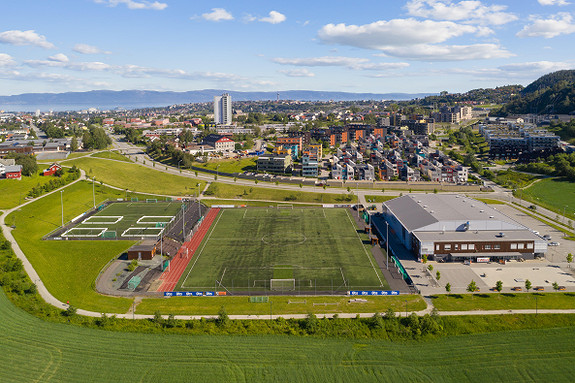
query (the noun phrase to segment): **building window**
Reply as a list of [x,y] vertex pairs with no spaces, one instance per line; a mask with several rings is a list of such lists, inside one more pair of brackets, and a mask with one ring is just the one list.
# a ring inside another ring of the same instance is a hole
[[502,247],[498,244],[494,244],[496,245],[493,245],[493,249],[496,250],[502,249],[500,248]]
[[440,249],[440,245],[438,244],[437,243],[435,247],[438,252]]
[[469,250],[474,250],[475,249],[475,245],[473,244],[469,244],[468,246]]
[[467,250],[468,249],[468,245],[466,244],[462,244],[461,247],[462,250]]
[[485,244],[484,247],[484,249],[489,250],[491,249],[491,245],[489,244]]
[[460,245],[458,244],[454,244],[454,250],[459,250]]
[[526,248],[531,249],[534,247],[533,243],[528,243],[526,246]]
[[444,250],[451,250],[451,245],[449,244],[445,244],[444,246]]
[[516,243],[511,243],[510,246],[511,249],[518,249],[518,244]]

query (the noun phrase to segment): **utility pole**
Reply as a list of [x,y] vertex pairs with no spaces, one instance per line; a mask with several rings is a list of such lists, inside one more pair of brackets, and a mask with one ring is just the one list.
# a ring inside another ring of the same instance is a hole
[[185,202],[183,202],[182,205],[182,226],[183,242],[185,242]]

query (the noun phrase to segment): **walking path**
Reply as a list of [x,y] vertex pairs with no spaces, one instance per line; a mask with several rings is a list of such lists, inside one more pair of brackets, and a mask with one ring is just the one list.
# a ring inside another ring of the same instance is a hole
[[[16,255],[22,262],[25,270],[31,279],[36,285],[40,296],[48,303],[58,308],[63,309],[67,307],[66,303],[60,301],[51,294],[48,290],[32,265],[28,260],[11,233],[12,228],[6,225],[5,219],[12,212],[24,206],[47,196],[58,192],[86,178],[85,173],[81,170],[81,177],[69,184],[63,187],[26,202],[16,207],[2,212],[0,216],[0,223],[4,236],[11,244],[13,250]],[[528,310],[486,310],[464,311],[451,311],[439,312],[440,315],[490,315],[513,314],[575,314],[575,309],[571,309],[539,310],[530,309]],[[230,319],[240,319],[244,320],[253,319],[259,320],[264,319],[276,319],[280,317],[285,318],[304,319],[308,314],[280,314],[278,315],[229,315]],[[131,310],[127,313],[106,313],[106,315],[115,315],[119,318],[134,319],[151,319],[155,315],[146,315],[134,314]],[[338,313],[337,315],[341,318],[369,317],[374,313]],[[183,320],[206,318],[213,318],[216,316],[210,315],[178,315],[174,318]],[[430,314],[433,309],[430,299],[424,297],[428,307],[424,310],[414,312],[418,315]],[[76,312],[81,315],[95,317],[100,317],[103,313],[79,309]],[[330,314],[317,314],[318,317],[332,317],[336,314],[328,313]],[[380,192],[366,190],[362,193],[375,194],[384,194]],[[360,192],[360,201],[365,202],[365,198],[362,199],[362,195]],[[341,192],[341,190],[333,190],[327,192]],[[268,186],[278,188],[276,184]],[[408,311],[404,315],[408,315],[412,312]],[[298,186],[292,187],[301,190]]]

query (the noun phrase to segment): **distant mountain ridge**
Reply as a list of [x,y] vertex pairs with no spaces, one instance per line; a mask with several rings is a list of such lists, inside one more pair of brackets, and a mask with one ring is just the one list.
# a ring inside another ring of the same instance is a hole
[[[253,101],[276,100],[277,92],[245,92],[210,89],[183,92],[136,90],[113,91],[109,90],[99,90],[83,92],[48,93],[31,93],[8,96],[0,96],[0,107],[9,110],[11,106],[16,107],[22,107],[40,105],[49,106],[51,105],[60,110],[66,106],[81,106],[85,109],[90,107],[107,109],[115,107],[132,108],[149,107],[202,102],[212,102],[214,96],[224,93],[230,93],[233,101]],[[321,91],[290,90],[279,92],[279,97],[284,100],[317,101],[393,100],[402,101],[431,95],[431,93],[360,93]]]

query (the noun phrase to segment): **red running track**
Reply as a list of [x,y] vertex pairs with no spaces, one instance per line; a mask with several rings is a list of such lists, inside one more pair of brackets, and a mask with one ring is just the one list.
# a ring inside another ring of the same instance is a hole
[[220,209],[210,209],[210,210],[200,225],[199,229],[197,231],[192,237],[190,241],[184,243],[176,255],[171,261],[167,270],[163,272],[159,279],[163,281],[157,291],[173,291],[193,256],[195,252],[199,247],[208,231],[218,214]]

